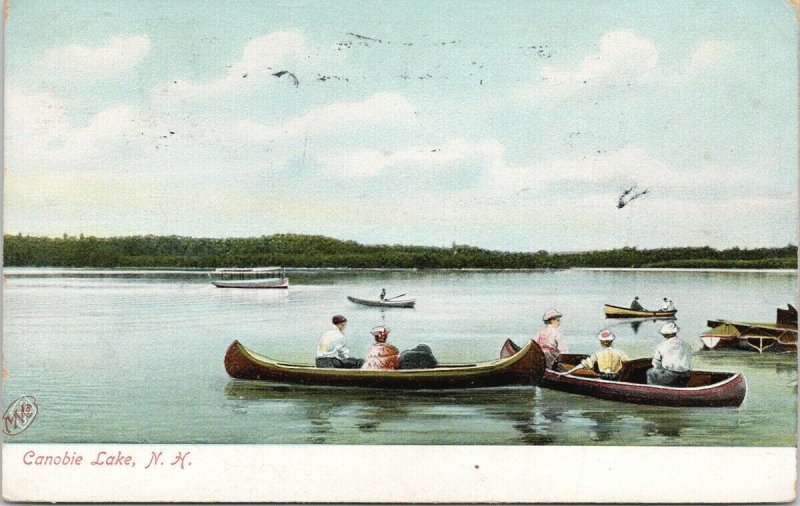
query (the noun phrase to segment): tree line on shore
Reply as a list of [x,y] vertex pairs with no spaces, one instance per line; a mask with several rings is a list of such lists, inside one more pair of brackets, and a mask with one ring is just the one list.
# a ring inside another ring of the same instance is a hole
[[709,247],[690,247],[649,249],[625,248],[600,251],[552,253],[542,250],[535,252],[502,252],[455,244],[450,247],[437,247],[390,245],[367,245],[317,235],[278,234],[253,238],[197,238],[178,236],[131,236],[123,237],[65,236],[57,238],[18,235],[4,235],[4,262],[5,266],[128,268],[188,268],[249,267],[272,265],[289,267],[406,268],[434,269],[438,268],[541,269],[580,267],[673,268],[797,268],[797,246],[791,244],[784,247],[747,249],[735,248],[720,250]]

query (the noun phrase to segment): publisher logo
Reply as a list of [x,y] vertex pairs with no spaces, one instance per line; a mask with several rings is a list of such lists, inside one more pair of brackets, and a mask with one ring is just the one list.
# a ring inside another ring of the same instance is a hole
[[13,436],[22,432],[28,428],[38,414],[38,406],[34,397],[25,395],[12,402],[9,406],[3,416],[3,431],[6,435]]

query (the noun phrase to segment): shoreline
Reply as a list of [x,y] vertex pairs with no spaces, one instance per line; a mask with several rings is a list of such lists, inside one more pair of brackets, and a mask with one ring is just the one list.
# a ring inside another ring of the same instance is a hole
[[[797,275],[798,269],[754,269],[732,268],[641,268],[595,267],[544,268],[530,269],[474,268],[370,268],[336,267],[288,267],[284,269],[289,274],[362,273],[396,272],[401,273],[427,272],[458,273],[544,273],[560,271],[616,272],[677,273],[715,273]],[[59,267],[20,267],[8,266],[3,268],[3,275],[7,278],[20,278],[73,277],[81,278],[110,277],[206,277],[213,273],[214,269],[186,268],[165,269],[161,268],[150,269],[112,268],[103,269],[80,267],[69,268]]]

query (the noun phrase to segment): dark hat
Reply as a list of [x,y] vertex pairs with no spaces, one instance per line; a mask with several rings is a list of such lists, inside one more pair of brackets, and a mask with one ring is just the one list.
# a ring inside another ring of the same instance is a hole
[[640,298],[637,296],[635,296],[635,300],[638,300]]
[[340,315],[336,315],[332,317],[332,322],[335,326],[341,323],[347,322],[347,320],[344,316]]

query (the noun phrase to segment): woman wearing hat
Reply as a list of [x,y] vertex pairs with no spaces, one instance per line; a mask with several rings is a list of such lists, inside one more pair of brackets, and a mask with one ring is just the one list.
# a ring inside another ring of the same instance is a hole
[[613,342],[615,338],[615,334],[610,330],[603,330],[597,336],[601,346],[601,350],[583,360],[579,366],[594,371],[603,379],[615,381],[619,379],[619,374],[625,363],[629,362],[629,357],[621,351],[613,348]]
[[374,369],[393,370],[399,368],[399,350],[395,347],[386,343],[390,330],[387,326],[379,326],[374,328],[370,331],[375,340],[375,344],[372,345],[367,352],[365,361],[361,369]]
[[679,329],[673,321],[661,326],[660,332],[665,339],[657,348],[652,359],[652,368],[647,370],[647,384],[682,387],[686,385],[691,376],[692,362],[692,351],[688,344],[676,337]]
[[562,314],[554,309],[548,309],[543,316],[543,320],[546,326],[539,331],[538,335],[534,339],[541,348],[544,353],[547,368],[558,371],[561,370],[559,359],[560,354],[568,352],[567,346],[561,333],[560,325]]

